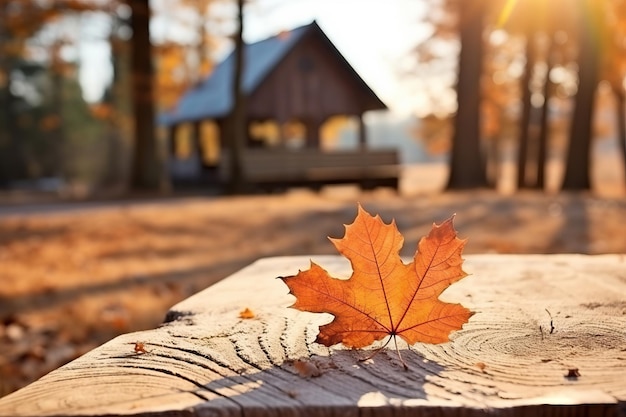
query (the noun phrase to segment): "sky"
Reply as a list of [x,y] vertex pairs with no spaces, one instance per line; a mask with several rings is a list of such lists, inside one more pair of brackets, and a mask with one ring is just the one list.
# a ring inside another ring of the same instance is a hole
[[[352,66],[394,113],[403,114],[413,112],[421,105],[419,88],[407,81],[406,76],[400,74],[400,63],[415,46],[429,35],[429,27],[422,20],[427,10],[424,1],[416,0],[254,0],[245,9],[244,36],[245,42],[254,42],[274,35],[281,31],[307,24],[315,20]],[[82,42],[79,52],[82,64],[80,78],[86,99],[92,101],[97,100],[111,76],[108,60],[109,49],[107,42]],[[154,19],[151,28],[153,37],[157,40],[167,36],[183,39],[191,34],[179,25],[173,25],[167,21],[167,13],[161,13],[161,18]],[[167,0],[152,0],[155,8],[167,10]],[[100,30],[96,21],[84,30],[91,32]],[[215,10],[227,17],[232,16],[232,10]],[[98,37],[86,35],[87,39]],[[225,46],[223,53],[229,52]]]
[[[274,34],[278,31],[310,23],[315,20],[343,55],[359,74],[391,109],[403,113],[411,110],[416,104],[406,87],[406,82],[400,76],[399,63],[415,46],[429,35],[428,29],[420,21],[426,11],[425,2],[417,0],[258,0],[258,6],[251,8],[245,34],[248,41],[260,40]],[[281,5],[271,8],[272,3]]]

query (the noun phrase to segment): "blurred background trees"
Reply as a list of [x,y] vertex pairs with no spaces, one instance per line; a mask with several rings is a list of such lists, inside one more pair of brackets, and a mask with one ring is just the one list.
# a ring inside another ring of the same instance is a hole
[[[451,174],[447,188],[464,188],[482,184],[481,173],[475,168],[476,152],[480,155],[489,184],[493,185],[502,172],[501,164],[515,159],[517,188],[546,188],[546,168],[557,158],[564,164],[561,187],[570,190],[584,190],[590,187],[590,163],[592,139],[600,136],[599,131],[618,131],[617,146],[626,156],[623,97],[624,85],[624,58],[626,7],[623,0],[586,1],[560,0],[547,2],[539,0],[496,0],[483,2],[481,29],[468,15],[469,10],[481,7],[482,1],[431,0],[431,13],[425,18],[433,25],[432,36],[416,49],[419,64],[426,62],[432,67],[434,59],[442,69],[449,57],[436,56],[432,51],[442,42],[457,44],[460,48],[456,94],[458,108],[446,116],[453,120],[456,114],[456,128],[448,149],[451,153]],[[480,92],[467,95],[463,81],[469,78],[466,67],[482,63]],[[480,124],[479,134],[468,122],[462,122],[463,115],[472,112]],[[611,107],[606,97],[608,85],[617,103]],[[598,112],[606,114],[612,108],[616,110],[614,118],[598,116]],[[476,43],[475,36],[480,30],[482,43]],[[480,95],[480,109],[476,108],[476,94]],[[456,150],[464,149],[455,160]],[[595,103],[603,103],[599,109]]]
[[[59,178],[68,184],[69,192],[80,196],[94,191],[159,190],[167,186],[167,177],[156,122],[159,112],[169,109],[184,91],[209,73],[213,64],[210,57],[212,37],[206,29],[210,0],[183,0],[151,3],[147,0],[118,0],[105,2],[94,0],[57,0],[51,1],[3,0],[0,4],[0,168],[0,187],[18,184],[26,180],[40,180],[39,185],[49,180],[51,188]],[[81,67],[99,63],[84,62],[94,56],[84,52],[86,48],[110,49],[110,63],[101,63],[101,76],[106,79],[106,89],[100,97],[92,97],[80,83]],[[150,35],[150,19],[166,19],[169,25],[187,26],[189,32],[180,37],[166,35],[156,39]]]
[[[217,46],[232,42],[237,29],[235,0],[118,0],[105,2],[94,0],[3,0],[0,4],[0,188],[27,179],[62,179],[74,194],[145,189],[156,190],[168,188],[161,132],[155,121],[160,113],[172,107],[179,96],[212,71]],[[449,189],[496,186],[506,164],[514,164],[517,188],[547,189],[547,176],[558,174],[558,188],[576,190],[589,189],[593,137],[616,136],[616,147],[626,161],[626,142],[624,77],[626,73],[626,5],[624,0],[422,0],[429,5],[424,21],[432,35],[414,48],[415,64],[404,77],[432,79],[427,111],[420,111],[415,137],[434,152],[447,154],[450,164]],[[110,49],[110,60],[101,71],[107,86],[102,96],[89,96],[80,77],[86,60],[85,47]],[[150,21],[166,29],[150,34]],[[562,162],[561,171],[551,168],[557,160]],[[280,7],[268,1],[269,11]],[[345,20],[358,18],[358,11]]]
[[[67,57],[67,45],[73,41],[77,15],[88,10],[89,5],[77,2],[57,2],[54,7],[46,7],[37,2],[14,1],[0,1],[0,184],[6,184],[9,180],[62,175],[63,167],[58,166],[57,161],[66,148],[59,146],[62,138],[67,145],[78,139],[73,132],[81,131],[88,141],[91,131],[89,111],[82,99],[76,76],[76,63]],[[62,28],[57,23],[62,15],[68,24]],[[64,166],[67,170],[80,170],[81,166]]]

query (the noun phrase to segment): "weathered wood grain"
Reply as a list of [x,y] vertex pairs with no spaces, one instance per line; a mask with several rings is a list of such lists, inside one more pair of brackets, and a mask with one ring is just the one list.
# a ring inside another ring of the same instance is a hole
[[[626,416],[626,256],[616,255],[590,256],[579,255],[468,255],[464,269],[472,275],[450,287],[441,298],[462,303],[477,312],[463,330],[455,333],[450,344],[401,346],[401,354],[410,367],[405,372],[394,350],[384,351],[368,361],[358,362],[367,352],[328,348],[314,343],[318,325],[329,320],[330,316],[302,313],[286,307],[294,301],[277,275],[291,275],[309,266],[307,257],[270,258],[259,261],[219,283],[171,308],[165,324],[157,329],[120,336],[23,389],[0,400],[0,416],[123,415],[160,416],[392,416],[415,415],[441,416],[506,415],[579,416],[587,415]],[[350,264],[338,257],[314,256],[314,260],[336,275],[348,276]],[[295,369],[294,360],[305,360],[319,376],[304,377]],[[247,307],[257,315],[252,319],[239,319],[239,312]],[[135,342],[143,342],[147,353],[134,353]],[[565,377],[576,368],[579,377]]]

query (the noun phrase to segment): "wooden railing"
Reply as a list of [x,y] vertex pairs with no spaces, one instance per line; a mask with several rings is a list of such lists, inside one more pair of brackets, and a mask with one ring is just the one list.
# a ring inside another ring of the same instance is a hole
[[[367,352],[325,347],[314,342],[319,324],[328,322],[329,316],[304,313],[287,307],[294,301],[283,282],[275,278],[308,268],[311,257],[265,258],[173,307],[167,316],[167,322],[157,329],[122,335],[16,392],[0,399],[0,416],[230,416],[537,416],[626,416],[626,257],[619,255],[468,255],[463,268],[472,275],[446,289],[441,299],[460,301],[475,312],[463,329],[453,334],[451,342],[438,345],[419,344],[400,348],[409,370],[403,369],[393,348],[385,351],[364,362],[359,361]],[[345,259],[333,256],[316,256],[312,258],[336,276],[348,276],[350,267]],[[248,308],[255,316],[242,319],[239,313]]]
[[[306,186],[317,188],[327,184],[355,183],[366,189],[380,186],[391,187],[397,190],[400,173],[398,154],[396,150],[371,150],[326,152],[316,149],[289,150],[285,149],[248,149],[242,155],[243,174],[247,183],[264,188],[299,186]],[[224,182],[228,181],[229,173],[228,153],[224,152],[220,168],[220,179]]]

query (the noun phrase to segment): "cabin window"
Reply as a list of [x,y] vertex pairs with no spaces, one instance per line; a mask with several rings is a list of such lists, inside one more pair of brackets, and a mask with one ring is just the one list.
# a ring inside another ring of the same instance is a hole
[[327,151],[345,149],[354,149],[358,147],[358,139],[357,135],[358,129],[358,118],[352,116],[342,115],[337,115],[329,118],[324,122],[320,128],[320,149]]
[[280,145],[280,128],[278,123],[274,121],[255,121],[249,124],[249,134],[251,141],[251,145],[257,147],[274,147]]
[[205,121],[200,124],[199,138],[202,152],[202,161],[204,165],[211,166],[217,165],[219,160],[220,144],[219,138],[220,132],[219,126],[214,121]]
[[178,125],[175,132],[174,142],[174,154],[177,159],[186,159],[190,157],[194,152],[193,141],[193,125],[190,123],[183,123]]
[[306,143],[306,128],[305,124],[300,121],[296,120],[292,120],[282,125],[283,134],[285,147],[291,149],[300,149],[305,147]]

